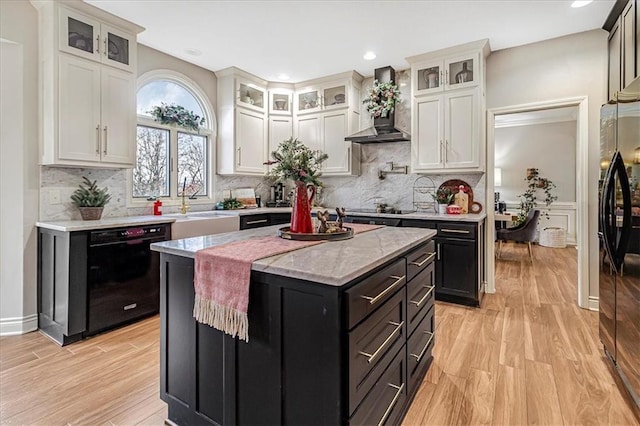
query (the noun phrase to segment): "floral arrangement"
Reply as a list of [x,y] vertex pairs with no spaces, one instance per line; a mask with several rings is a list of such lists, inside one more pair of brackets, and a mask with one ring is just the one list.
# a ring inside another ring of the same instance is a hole
[[447,187],[442,187],[437,190],[435,194],[432,194],[432,196],[437,203],[440,204],[449,205],[453,201],[454,197],[455,194]]
[[329,156],[321,151],[313,151],[297,139],[290,138],[280,143],[276,150],[271,153],[273,160],[264,163],[270,165],[276,164],[266,175],[278,182],[283,182],[289,179],[296,181],[301,181],[307,184],[312,184],[316,186],[322,186],[319,180],[321,165]]
[[187,110],[181,106],[173,104],[167,104],[162,102],[160,106],[155,106],[152,110],[148,111],[154,118],[154,120],[162,124],[177,125],[190,130],[198,131],[200,126],[204,125],[205,119],[197,115],[192,111]]
[[393,82],[385,82],[381,83],[377,80],[374,80],[373,85],[369,90],[367,98],[363,102],[366,106],[367,110],[373,118],[386,117],[389,113],[394,111],[396,104],[400,102],[399,96],[400,92],[397,87]]

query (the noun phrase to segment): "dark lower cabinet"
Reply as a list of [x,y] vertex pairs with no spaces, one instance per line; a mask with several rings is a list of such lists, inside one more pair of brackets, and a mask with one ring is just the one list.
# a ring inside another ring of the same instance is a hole
[[[432,284],[433,260],[422,255],[433,247],[432,241],[410,253],[405,253],[341,288],[256,272],[252,272],[249,299],[249,343],[242,342],[208,326],[197,323],[193,317],[193,259],[161,253],[161,338],[160,375],[161,399],[168,404],[169,420],[179,425],[278,425],[399,424],[429,367],[434,338],[426,333],[433,331],[433,298],[426,291]],[[420,265],[412,279],[406,282],[408,260]],[[418,324],[409,333],[408,311]],[[363,301],[372,308],[365,310],[359,305]],[[410,312],[408,304],[416,305]]]
[[257,214],[244,215],[240,216],[240,230],[256,228],[268,226],[272,225],[285,224],[290,223],[291,219],[291,213],[261,213]]
[[485,278],[484,267],[485,254],[484,249],[484,222],[436,221],[402,220],[402,226],[417,227],[436,229],[438,233],[435,239],[436,247],[435,276],[435,297],[439,300],[472,306],[479,306],[484,292],[484,282]]

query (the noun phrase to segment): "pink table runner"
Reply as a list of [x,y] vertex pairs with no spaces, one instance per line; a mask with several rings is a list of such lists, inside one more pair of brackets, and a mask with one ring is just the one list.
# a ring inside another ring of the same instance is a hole
[[[230,243],[197,251],[195,257],[194,288],[195,286],[194,317],[197,321],[211,326],[232,336],[248,342],[248,319],[247,315],[250,277],[252,263],[256,260],[323,243],[327,241],[300,241],[283,239],[276,236],[268,236]],[[349,224],[344,225],[353,228],[355,234],[382,227],[379,225],[356,224]]]

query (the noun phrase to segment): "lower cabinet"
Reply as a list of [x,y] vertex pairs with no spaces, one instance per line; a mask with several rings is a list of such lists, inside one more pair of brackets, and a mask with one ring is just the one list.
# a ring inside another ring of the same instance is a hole
[[268,226],[272,225],[285,224],[290,223],[291,219],[291,213],[263,213],[259,214],[246,215],[240,216],[240,230],[256,228]]
[[[431,241],[342,287],[333,287],[252,271],[249,299],[249,343],[242,342],[193,320],[193,260],[163,253],[161,257],[161,332],[160,381],[161,399],[168,404],[169,420],[180,425],[274,424],[307,425],[321,424],[386,425],[399,424],[432,361],[431,351],[434,343],[433,259],[422,255],[433,250]],[[407,261],[419,264],[407,282]]]
[[420,227],[437,229],[438,233],[435,239],[436,246],[435,277],[435,299],[473,306],[479,306],[484,292],[484,222],[437,221],[403,220],[401,226]]

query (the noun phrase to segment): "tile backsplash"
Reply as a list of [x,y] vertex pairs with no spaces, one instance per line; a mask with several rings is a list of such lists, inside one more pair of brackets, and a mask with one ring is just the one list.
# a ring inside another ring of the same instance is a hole
[[[356,177],[321,177],[325,185],[320,200],[323,205],[332,208],[338,206],[350,208],[374,208],[373,199],[377,197],[384,198],[384,203],[395,208],[405,210],[414,210],[414,188],[417,179],[423,175],[415,174],[389,174],[382,181],[378,177],[379,170],[389,170],[389,161],[398,166],[410,165],[411,142],[389,142],[391,143],[368,144],[362,145],[361,175]],[[152,201],[145,207],[127,207],[127,170],[115,169],[63,168],[42,166],[40,181],[40,220],[47,221],[80,219],[80,214],[69,198],[85,175],[92,180],[97,180],[100,187],[108,187],[113,197],[103,212],[103,217],[147,215],[152,213]],[[216,202],[222,199],[223,190],[238,188],[253,188],[264,202],[269,201],[270,183],[261,177],[243,176],[223,176],[215,175],[214,192]],[[403,70],[396,73],[396,78],[401,94],[402,103],[396,107],[396,127],[410,133],[411,129],[410,70]],[[443,182],[449,179],[460,179],[468,183],[474,192],[474,199],[484,205],[485,193],[484,173],[462,175],[456,174],[428,175],[433,181],[436,188]],[[361,129],[372,126],[372,121],[363,104],[361,104]],[[215,206],[211,203],[192,205],[192,211],[209,210]],[[59,191],[60,203],[50,204],[50,190]],[[373,78],[366,78],[362,84],[363,98],[368,88],[372,86]],[[163,212],[168,213],[178,212],[179,206],[163,206]],[[420,200],[430,201],[423,196]]]

